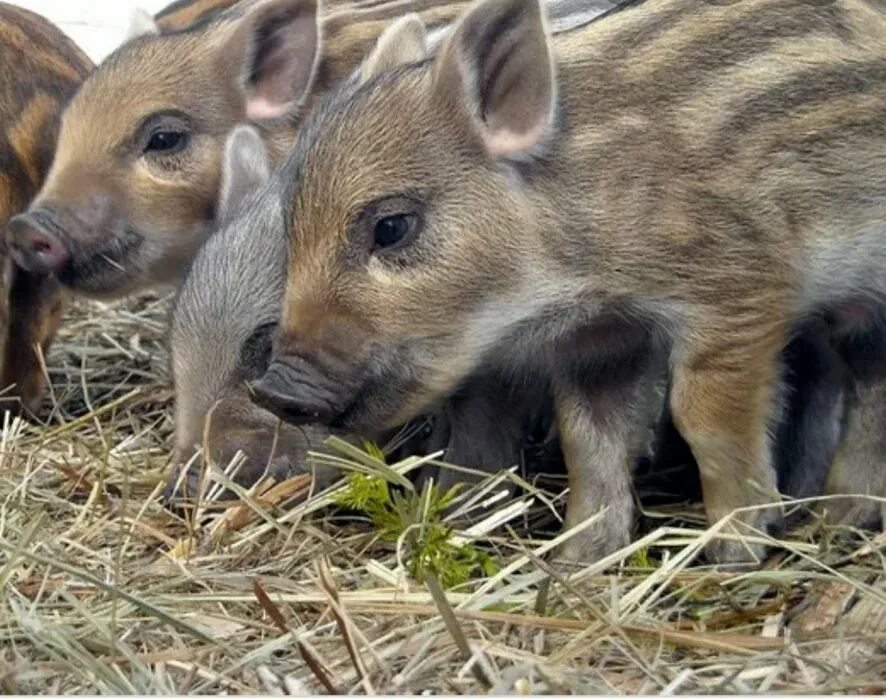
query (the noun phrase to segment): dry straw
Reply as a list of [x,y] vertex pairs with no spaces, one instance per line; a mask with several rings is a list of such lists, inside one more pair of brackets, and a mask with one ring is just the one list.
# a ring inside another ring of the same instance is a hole
[[[563,485],[526,484],[513,470],[491,476],[461,495],[451,517],[458,544],[471,544],[494,556],[498,572],[445,592],[437,579],[410,581],[400,548],[380,540],[365,518],[346,516],[332,507],[336,490],[311,495],[307,478],[255,488],[225,508],[204,503],[195,526],[163,510],[157,495],[168,464],[172,397],[163,336],[168,300],[145,297],[127,304],[75,306],[47,365],[53,379],[53,409],[44,427],[6,420],[0,445],[0,687],[10,693],[208,693],[298,695],[323,692],[364,693],[733,693],[884,692],[886,683],[886,598],[884,537],[829,529],[816,520],[778,545],[776,555],[753,571],[724,571],[698,563],[696,555],[711,537],[736,536],[727,520],[705,530],[697,506],[646,512],[648,527],[629,548],[582,570],[569,572],[551,565],[546,554],[557,541]],[[374,469],[369,455],[337,452],[322,458],[349,468]],[[389,468],[406,475],[423,462],[416,458]]]

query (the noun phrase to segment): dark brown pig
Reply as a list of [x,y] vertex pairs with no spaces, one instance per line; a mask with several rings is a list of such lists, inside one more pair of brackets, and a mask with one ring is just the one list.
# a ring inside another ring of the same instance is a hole
[[[326,422],[349,430],[399,424],[445,395],[478,368],[491,362],[551,378],[570,481],[569,524],[603,513],[600,521],[565,553],[592,559],[629,541],[631,451],[647,410],[650,383],[663,361],[671,373],[670,410],[699,465],[709,521],[731,517],[735,532],[764,531],[781,519],[770,433],[780,387],[780,357],[796,328],[812,317],[824,320],[835,345],[882,322],[886,291],[886,84],[881,66],[886,57],[886,18],[873,1],[853,0],[792,5],[764,0],[727,4],[674,0],[640,3],[577,32],[551,38],[541,6],[533,0],[487,0],[475,4],[432,59],[401,49],[411,42],[390,36],[368,63],[382,68],[339,90],[312,113],[280,178],[291,184],[285,203],[290,246],[286,294],[272,364],[255,389],[262,404],[292,422]],[[718,562],[747,560],[763,553],[759,544],[724,537],[708,549]]]
[[[0,60],[3,66],[0,82],[0,230],[4,230],[9,219],[25,210],[43,183],[51,165],[62,109],[92,68],[90,61],[76,45],[49,21],[27,10],[0,2]],[[0,241],[0,267],[3,271],[0,292],[0,409],[33,412],[37,410],[45,390],[45,376],[41,361],[56,332],[63,304],[63,295],[56,281],[44,275],[27,272],[12,264],[5,238]]]

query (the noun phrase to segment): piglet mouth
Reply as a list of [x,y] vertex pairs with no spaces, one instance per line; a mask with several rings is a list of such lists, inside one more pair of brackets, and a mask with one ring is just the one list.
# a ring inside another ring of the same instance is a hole
[[71,259],[57,274],[59,281],[69,288],[86,292],[114,292],[119,287],[124,285],[132,273],[129,264],[131,260],[138,252],[144,241],[144,237],[133,229],[128,229],[120,235],[111,238],[106,242],[96,245],[80,245],[75,248]]
[[273,360],[263,378],[250,385],[253,401],[285,422],[294,425],[317,424],[334,425],[341,419],[345,411],[345,397],[347,390],[343,383],[328,377],[300,357],[285,357]]

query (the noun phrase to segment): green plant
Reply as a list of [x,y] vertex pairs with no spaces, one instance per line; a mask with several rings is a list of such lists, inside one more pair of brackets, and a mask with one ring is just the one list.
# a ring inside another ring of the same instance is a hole
[[651,555],[648,547],[643,547],[630,556],[627,563],[633,568],[644,569],[655,569],[658,565]]
[[[460,485],[443,493],[435,483],[427,482],[421,492],[393,490],[390,483],[381,476],[355,473],[349,475],[347,488],[335,499],[337,504],[362,513],[369,517],[382,540],[404,547],[403,554],[410,574],[417,580],[424,580],[427,573],[434,573],[445,587],[450,588],[467,582],[478,571],[487,576],[493,575],[497,570],[496,564],[490,555],[470,544],[457,545],[453,541],[453,528],[444,522],[443,517],[458,495]],[[364,451],[375,459],[384,460],[383,453],[374,445],[370,443],[364,445]]]

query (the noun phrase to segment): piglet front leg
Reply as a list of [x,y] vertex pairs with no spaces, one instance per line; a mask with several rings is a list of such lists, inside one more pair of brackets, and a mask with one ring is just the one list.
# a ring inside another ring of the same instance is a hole
[[565,543],[557,557],[572,562],[592,562],[630,544],[635,512],[632,484],[633,471],[639,457],[650,449],[650,442],[661,416],[666,390],[666,375],[658,364],[644,360],[613,369],[609,368],[579,377],[560,378],[555,389],[557,418],[562,450],[568,474],[569,491],[566,514],[566,528],[575,527],[594,515],[603,513],[601,520]]
[[[738,538],[714,540],[706,550],[712,560],[722,563],[747,563],[761,560],[765,554],[765,546],[740,538],[749,535],[765,535],[782,527],[783,515],[772,460],[769,427],[774,412],[776,389],[778,385],[778,355],[785,344],[782,329],[788,326],[776,320],[764,325],[741,324],[741,316],[732,315],[729,325],[694,328],[674,368],[671,405],[676,426],[691,447],[700,471],[706,515],[711,526],[730,515],[733,523],[723,531]],[[733,329],[742,328],[741,335]]]
[[[878,502],[864,496],[886,497],[886,376],[875,380],[857,382],[853,392],[844,438],[828,477],[826,491],[828,495],[848,496],[827,501],[821,505],[830,522],[858,527],[877,526],[886,530],[886,501]],[[851,498],[858,494],[863,498]]]
[[20,405],[11,409],[31,416],[38,412],[46,390],[46,379],[40,355],[45,357],[59,327],[66,297],[55,278],[30,273],[13,267],[11,288],[9,292],[9,325],[0,360],[0,390],[14,385],[13,395],[19,397]]

